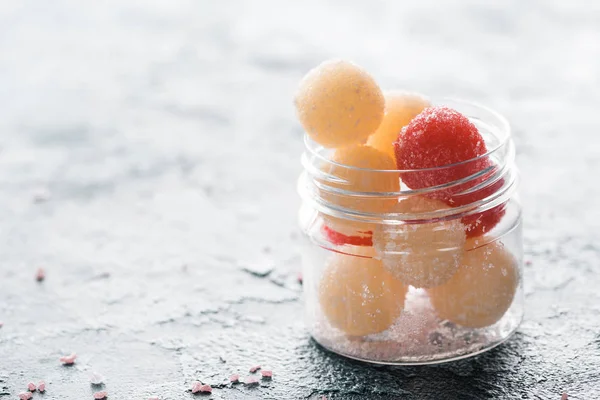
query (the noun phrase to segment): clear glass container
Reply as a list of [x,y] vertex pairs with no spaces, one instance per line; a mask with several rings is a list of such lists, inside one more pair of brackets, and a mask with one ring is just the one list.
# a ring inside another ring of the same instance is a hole
[[[515,152],[508,122],[499,114],[482,106],[458,100],[444,99],[434,105],[446,105],[464,114],[476,125],[485,141],[488,151],[485,155],[458,164],[425,170],[367,170],[331,162],[331,151],[305,138],[306,149],[302,158],[304,170],[297,183],[302,202],[299,217],[300,226],[307,238],[303,256],[303,277],[306,325],[314,339],[327,349],[344,356],[373,363],[388,364],[426,364],[460,359],[491,349],[509,338],[519,325],[523,314],[522,267],[522,226],[521,209],[516,192],[518,173],[514,162]],[[400,180],[399,190],[391,192],[356,192],[347,183],[356,180]],[[462,177],[440,185],[411,190],[403,183],[424,178],[428,174],[446,174]],[[465,176],[460,171],[476,171]]]

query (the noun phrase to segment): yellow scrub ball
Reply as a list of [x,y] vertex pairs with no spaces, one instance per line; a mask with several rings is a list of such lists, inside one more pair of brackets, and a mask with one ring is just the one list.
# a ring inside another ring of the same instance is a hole
[[[321,169],[336,181],[324,182],[327,186],[335,189],[353,192],[369,192],[373,193],[386,192],[397,192],[400,188],[399,174],[393,171],[396,169],[395,162],[389,155],[366,145],[353,145],[337,149],[332,157],[333,163],[328,163]],[[330,189],[322,189],[321,197],[326,201],[341,207],[363,212],[384,212],[394,206],[397,201],[393,196],[389,198],[358,196],[352,196],[348,194],[338,194]],[[386,172],[375,171],[373,170],[390,170]]]
[[402,312],[404,305],[404,301],[408,288],[386,271],[380,260],[368,257],[372,256],[372,248],[365,248],[362,253],[366,257],[337,253],[333,253],[326,265],[319,287],[319,299],[322,310],[329,322],[335,327],[352,336],[361,336],[381,332],[387,329]]
[[[406,284],[412,285],[418,288],[429,288],[441,285],[449,280],[458,269],[461,261],[466,238],[464,226],[458,219],[425,223],[412,223],[400,225],[378,225],[375,229],[373,235],[374,246],[386,269],[395,276]],[[418,196],[409,198],[398,203],[390,212],[407,213],[422,213],[450,209],[441,201]]]
[[376,131],[383,118],[385,101],[381,90],[373,78],[364,70],[358,66],[347,61],[337,60],[331,60],[323,63],[307,73],[300,83],[295,99],[297,114],[301,123],[309,136],[316,142],[328,148],[335,148],[355,143],[364,143],[369,135]]
[[409,124],[412,119],[427,107],[431,105],[428,99],[421,95],[414,93],[410,93],[395,91],[385,93],[385,114],[379,127],[375,133],[369,137],[367,144],[379,150],[388,153],[392,158],[396,158],[393,144],[397,139],[400,132],[403,127]]
[[468,239],[466,249],[470,249],[464,253],[461,267],[446,284],[427,290],[431,301],[439,317],[463,326],[473,328],[479,328],[489,326],[497,322],[510,307],[518,285],[518,269],[517,261],[504,247],[501,242],[493,242],[477,248],[472,239]]

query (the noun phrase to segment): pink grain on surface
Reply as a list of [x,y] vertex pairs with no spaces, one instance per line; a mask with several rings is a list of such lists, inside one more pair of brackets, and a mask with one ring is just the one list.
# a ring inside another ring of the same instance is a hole
[[19,399],[22,400],[28,400],[32,398],[32,393],[30,392],[22,392],[18,394]]
[[45,278],[46,277],[45,270],[42,268],[38,268],[38,269],[36,272],[36,273],[35,277],[38,282],[42,282]]
[[60,362],[64,364],[65,365],[70,365],[74,364],[77,357],[78,356],[74,353],[71,354],[67,356],[64,356],[60,358]]
[[563,392],[561,398],[561,400],[568,400],[568,394],[565,392]]
[[37,388],[39,392],[44,392],[45,390],[45,385],[46,385],[44,381],[40,381]]
[[193,383],[191,391],[193,392],[191,393],[196,393],[200,392],[202,385],[200,382],[197,381]]
[[248,376],[250,377],[246,377],[244,381],[245,384],[248,385],[258,384],[259,382],[257,378],[256,377]]
[[262,368],[261,367],[260,365],[256,365],[256,366],[251,367],[249,371],[249,372],[253,373]]
[[238,382],[240,377],[238,374],[234,374],[229,377],[230,382]]
[[90,376],[90,383],[94,385],[101,385],[104,381],[105,378],[100,374],[96,372],[92,372]]
[[273,372],[270,370],[262,370],[261,373],[262,377],[265,378],[271,378],[273,376]]
[[36,391],[37,387],[36,386],[33,382],[29,382],[27,386],[29,391],[34,392],[32,391]]
[[107,392],[105,391],[101,391],[94,393],[93,397],[97,400],[104,399],[108,396]]
[[202,393],[210,393],[212,392],[212,388],[211,386],[207,384],[203,384],[202,386],[201,384],[199,391]]

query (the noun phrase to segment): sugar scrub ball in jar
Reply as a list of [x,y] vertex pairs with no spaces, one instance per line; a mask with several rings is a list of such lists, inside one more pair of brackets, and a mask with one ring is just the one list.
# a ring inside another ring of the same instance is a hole
[[[486,145],[476,126],[465,116],[448,107],[429,107],[412,120],[400,133],[394,145],[397,165],[398,169],[404,170],[421,169],[428,169],[450,165],[473,159],[486,153]],[[403,174],[403,181],[412,189],[417,189],[435,186],[455,181],[475,173],[481,169],[479,163],[467,163],[453,168],[429,170]]]
[[[458,269],[461,261],[466,238],[464,226],[459,219],[442,220],[418,220],[399,225],[392,225],[378,224],[374,231],[373,238],[374,247],[385,268],[392,274],[406,284],[419,288],[429,288],[441,285],[449,280]],[[390,212],[406,214],[419,214],[450,209],[441,201],[420,196],[414,196],[399,202]]]
[[336,60],[326,61],[307,73],[300,84],[295,97],[295,104],[299,120],[310,138],[325,147],[334,148],[356,143],[364,143],[368,137],[378,128],[383,118],[385,103],[381,90],[373,78],[362,68],[348,61]]
[[[392,207],[398,201],[393,197],[376,196],[380,193],[391,193],[400,191],[400,183],[394,160],[389,155],[369,146],[357,144],[340,148],[333,153],[331,160],[322,167],[322,171],[331,178],[323,184],[327,187],[321,189],[323,199],[338,206],[362,212],[384,212]],[[364,192],[373,193],[373,197],[363,196],[353,196],[351,192]],[[350,193],[340,193],[330,188],[346,191]]]
[[[412,189],[418,189],[436,186],[457,181],[494,167],[492,161],[486,157],[482,157],[487,151],[485,141],[477,128],[468,117],[449,107],[428,107],[413,119],[400,133],[394,144],[397,166],[401,170],[426,170],[402,173],[401,177],[404,183]],[[503,180],[494,185],[488,186],[480,190],[472,191],[475,187],[483,182],[487,178],[483,176],[461,185],[456,185],[451,188],[435,190],[427,196],[439,199],[454,207],[472,203],[491,195],[503,185]],[[499,223],[505,212],[504,205],[463,219],[468,237],[475,237],[488,232]]]
[[[331,162],[327,162],[322,168],[323,172],[331,178],[322,183],[321,196],[325,201],[338,207],[360,212],[377,213],[386,212],[398,202],[394,196],[353,196],[354,192],[387,193],[394,193],[400,190],[399,174],[395,172],[395,163],[392,157],[385,153],[366,145],[357,144],[343,147],[336,150],[331,157]],[[324,215],[324,234],[332,243],[338,244],[372,245],[371,238],[374,225],[364,222]],[[347,193],[339,193],[340,190]]]
[[478,239],[468,239],[466,244],[461,267],[448,282],[441,286],[428,289],[430,300],[439,317],[465,327],[478,328],[489,326],[497,322],[506,312],[511,304],[517,288],[519,279],[517,261],[513,255],[505,249],[501,242],[494,242],[485,244],[485,236]]
[[319,287],[319,300],[323,313],[331,325],[352,336],[362,336],[381,332],[387,329],[401,313],[404,307],[404,301],[408,288],[383,268],[382,261],[372,258],[373,252],[372,247],[364,247],[355,255],[333,253],[326,263]]
[[430,106],[429,100],[420,94],[400,91],[391,91],[384,93],[385,103],[385,113],[382,121],[376,132],[369,137],[367,144],[379,150],[388,154],[395,159],[394,143],[403,127],[409,124],[413,118],[423,111],[425,108]]

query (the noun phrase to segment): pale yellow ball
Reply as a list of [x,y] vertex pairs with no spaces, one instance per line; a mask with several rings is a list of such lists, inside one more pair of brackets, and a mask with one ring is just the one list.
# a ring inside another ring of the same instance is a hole
[[[446,284],[428,290],[431,302],[439,317],[465,327],[480,328],[492,325],[502,318],[512,303],[518,284],[519,278],[517,260],[500,242],[492,242],[477,248],[477,239],[468,239],[465,247],[468,251],[464,253],[461,267]],[[486,242],[479,237],[481,244]]]
[[382,121],[376,132],[369,137],[367,144],[379,150],[388,154],[395,159],[395,153],[393,144],[397,139],[402,128],[410,123],[412,119],[427,107],[431,106],[429,100],[420,94],[395,91],[384,93],[385,101],[385,113]]
[[[373,234],[373,240],[374,246],[386,269],[404,283],[420,288],[429,288],[441,285],[449,280],[458,269],[461,261],[466,238],[464,225],[457,218],[432,222],[417,221],[400,225],[377,225]],[[419,196],[409,198],[398,203],[390,212],[420,214],[440,210],[446,210],[450,208],[440,201]]]
[[316,142],[326,147],[335,148],[355,143],[364,143],[368,137],[378,128],[383,118],[385,102],[381,90],[373,78],[362,68],[348,61],[336,60],[331,60],[323,63],[307,73],[300,84],[295,97],[295,102],[298,118],[309,136]]
[[327,263],[319,285],[319,301],[324,314],[331,325],[352,336],[362,336],[382,332],[389,328],[403,310],[405,298],[408,288],[386,271],[380,260],[372,258],[372,248],[365,248],[361,250],[364,257],[350,255],[338,253],[333,253]]
[[[320,191],[324,200],[340,207],[356,211],[376,213],[384,212],[392,207],[398,201],[391,197],[387,198],[380,196],[354,196],[352,192],[366,192],[375,194],[379,193],[398,192],[400,188],[400,175],[392,170],[396,169],[394,160],[387,154],[366,145],[352,145],[337,149],[332,156],[332,163],[328,163],[321,169],[333,178],[324,184],[330,187]],[[350,193],[337,193],[329,188],[346,191]],[[377,170],[388,170],[386,173]]]

